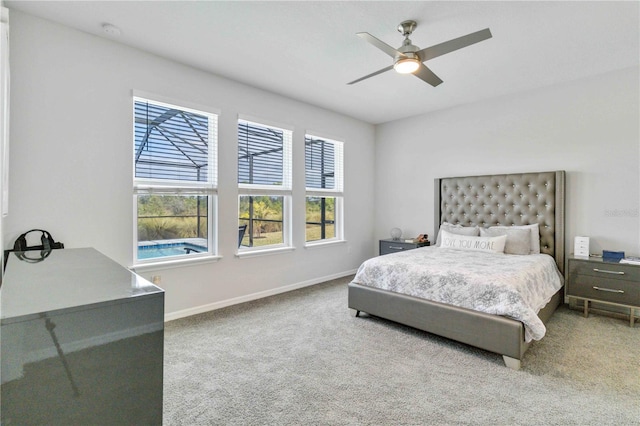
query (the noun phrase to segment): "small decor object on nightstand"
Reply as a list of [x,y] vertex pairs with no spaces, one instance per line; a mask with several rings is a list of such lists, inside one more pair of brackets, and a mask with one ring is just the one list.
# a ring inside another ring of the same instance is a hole
[[390,232],[391,236],[393,240],[398,240],[401,238],[402,234],[402,230],[399,228],[392,228]]
[[417,237],[409,239],[405,239],[404,242],[411,243],[417,243],[422,244],[429,243],[428,236],[428,234],[419,234]]
[[617,251],[603,250],[602,258],[604,261],[611,262],[618,262],[625,257],[625,253],[622,251]]
[[627,256],[620,260],[620,263],[622,263],[640,265],[640,257],[636,256]]
[[589,258],[589,237],[584,237],[576,236],[574,242],[574,256],[582,258]]

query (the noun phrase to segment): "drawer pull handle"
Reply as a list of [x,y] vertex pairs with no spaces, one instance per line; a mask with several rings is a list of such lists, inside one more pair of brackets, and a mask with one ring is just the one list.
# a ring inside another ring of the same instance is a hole
[[625,273],[626,272],[620,271],[615,271],[603,270],[596,268],[594,268],[593,271],[598,272],[611,274],[620,275],[624,275]]
[[390,249],[401,250],[403,249],[403,247],[397,246],[389,246]]
[[614,293],[618,293],[622,294],[625,292],[622,290],[611,289],[596,287],[598,286],[593,286],[593,289],[600,291],[602,291]]

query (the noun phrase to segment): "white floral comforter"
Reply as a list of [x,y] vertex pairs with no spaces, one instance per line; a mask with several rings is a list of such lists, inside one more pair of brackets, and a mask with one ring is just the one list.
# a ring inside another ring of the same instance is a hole
[[424,247],[417,249],[376,257],[365,261],[360,267],[353,281],[359,284],[497,315],[501,315],[520,321],[525,325],[525,341],[540,340],[547,330],[537,314],[563,285],[563,279],[553,258],[547,254],[524,255],[510,255],[432,247]]

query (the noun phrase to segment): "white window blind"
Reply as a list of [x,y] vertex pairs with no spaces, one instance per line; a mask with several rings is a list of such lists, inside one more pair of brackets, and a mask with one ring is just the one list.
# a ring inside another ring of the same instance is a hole
[[134,98],[135,131],[135,179],[151,180],[216,184],[216,171],[215,146],[211,147],[211,141],[217,141],[217,115],[194,111],[181,107]]
[[343,193],[343,143],[310,135],[305,135],[305,174],[307,191],[315,191]]
[[238,120],[238,183],[242,188],[261,187],[268,187],[286,190],[291,190],[292,163],[291,165],[292,131],[243,120]]

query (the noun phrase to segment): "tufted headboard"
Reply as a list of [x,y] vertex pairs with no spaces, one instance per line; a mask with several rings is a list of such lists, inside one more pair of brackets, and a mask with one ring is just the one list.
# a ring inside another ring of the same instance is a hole
[[541,252],[553,256],[561,272],[564,272],[564,232],[565,210],[565,171],[553,171],[547,172],[440,178],[435,179],[435,221],[434,234],[442,222],[472,226],[488,227],[495,225],[525,225],[539,223]]

